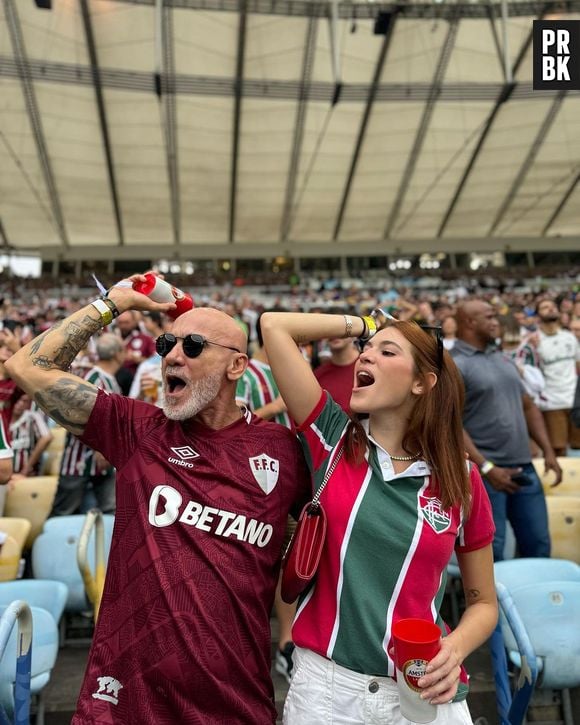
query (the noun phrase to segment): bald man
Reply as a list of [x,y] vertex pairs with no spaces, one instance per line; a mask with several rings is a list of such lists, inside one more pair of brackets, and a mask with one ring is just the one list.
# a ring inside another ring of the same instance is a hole
[[503,558],[507,520],[513,528],[520,555],[526,557],[550,557],[550,543],[546,506],[542,485],[531,460],[528,434],[544,452],[546,470],[553,470],[556,475],[555,486],[561,481],[562,473],[549,440],[542,416],[523,386],[519,371],[509,356],[497,350],[494,343],[499,328],[494,308],[482,300],[469,300],[460,305],[457,311],[457,339],[451,353],[463,377],[465,385],[464,428],[465,445],[470,457],[479,468],[491,501],[496,529],[493,547],[495,561]]
[[173,304],[158,304],[128,286],[114,286],[105,297],[94,301],[24,347],[10,361],[9,372],[49,415],[84,443],[101,452],[117,469],[116,518],[103,599],[73,723],[156,724],[161,723],[250,725],[276,723],[276,711],[270,672],[270,613],[274,597],[287,514],[294,505],[297,512],[311,493],[310,480],[296,438],[287,428],[260,419],[235,404],[235,387],[247,364],[245,335],[233,319],[214,309],[195,309],[181,316],[156,342],[162,361],[164,408],[103,391],[64,371],[90,338],[118,314],[128,310],[169,311]]

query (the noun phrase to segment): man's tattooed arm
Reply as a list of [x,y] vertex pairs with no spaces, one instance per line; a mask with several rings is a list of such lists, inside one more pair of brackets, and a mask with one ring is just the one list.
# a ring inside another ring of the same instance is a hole
[[97,395],[97,388],[77,377],[66,372],[76,356],[87,344],[91,336],[103,327],[98,310],[88,306],[57,324],[22,348],[5,362],[5,366],[9,374],[21,388],[34,398],[41,408],[58,423],[76,435],[81,434],[94,406]]
[[[65,321],[64,328],[59,334],[55,326],[49,331],[50,335],[45,338],[45,333],[31,343],[29,354],[32,364],[43,369],[54,369],[67,370],[76,356],[87,344],[90,337],[102,327],[100,320],[96,320],[88,315],[80,320]],[[55,339],[58,335],[59,340]]]
[[75,435],[81,434],[93,408],[97,397],[97,388],[74,377],[61,377],[53,385],[34,394],[34,398],[38,405],[54,420]]

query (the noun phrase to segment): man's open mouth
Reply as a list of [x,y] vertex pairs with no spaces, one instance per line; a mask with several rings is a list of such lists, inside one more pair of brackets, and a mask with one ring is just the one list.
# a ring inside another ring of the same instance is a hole
[[166,383],[167,391],[171,394],[179,392],[186,387],[186,383],[181,377],[174,375],[166,375]]

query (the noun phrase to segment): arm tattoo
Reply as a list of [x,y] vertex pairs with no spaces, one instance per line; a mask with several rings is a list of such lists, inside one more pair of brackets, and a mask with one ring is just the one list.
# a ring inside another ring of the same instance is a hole
[[[101,322],[87,315],[79,322],[70,322],[62,332],[63,342],[58,348],[53,341],[54,350],[52,353],[38,354],[39,349],[46,339],[43,334],[30,349],[30,355],[33,365],[45,369],[54,369],[67,370],[80,350],[85,347],[90,337],[101,328]],[[52,334],[55,328],[53,328],[47,332]]]
[[466,590],[466,595],[469,600],[477,600],[480,596],[481,592],[477,589],[470,589]]
[[86,384],[81,380],[72,380],[68,378],[60,378],[55,384],[45,390],[36,392],[34,396],[36,402],[46,413],[58,423],[69,430],[75,435],[80,435],[83,431],[96,401],[97,393],[97,388]]
[[44,340],[49,333],[57,329],[62,326],[63,322],[62,320],[59,320],[48,330],[44,332],[31,342],[30,350],[32,354],[36,354],[40,348]]

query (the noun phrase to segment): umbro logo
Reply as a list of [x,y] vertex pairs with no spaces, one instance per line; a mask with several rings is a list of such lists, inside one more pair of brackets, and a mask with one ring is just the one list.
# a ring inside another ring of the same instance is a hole
[[189,461],[198,457],[201,455],[189,446],[182,446],[180,447],[171,447],[171,451],[173,451],[177,457],[169,456],[167,460],[170,462],[183,467],[191,468],[195,467]]
[[195,458],[199,457],[199,453],[198,453],[189,446],[184,446],[180,447],[171,447],[171,450],[180,458],[184,460]]

